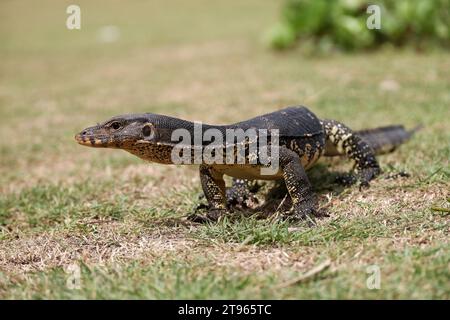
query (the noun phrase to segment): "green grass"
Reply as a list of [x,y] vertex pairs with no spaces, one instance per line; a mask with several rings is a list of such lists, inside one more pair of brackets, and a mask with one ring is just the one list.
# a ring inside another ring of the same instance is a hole
[[[274,53],[264,48],[260,41],[263,30],[278,18],[278,5],[256,1],[212,3],[206,0],[164,2],[118,1],[81,1],[82,28],[79,32],[65,29],[65,9],[69,2],[42,1],[38,7],[29,1],[0,3],[0,136],[0,298],[56,299],[61,298],[149,298],[153,299],[192,298],[277,298],[357,298],[450,299],[448,217],[450,181],[450,127],[448,123],[450,99],[450,55],[443,51],[422,53],[385,50],[374,53],[304,57],[297,51]],[[215,224],[199,225],[187,223],[184,218],[202,201],[197,168],[149,164],[119,150],[95,150],[77,145],[72,137],[78,130],[117,114],[136,112],[153,112],[212,123],[235,122],[291,104],[306,104],[321,117],[337,119],[356,129],[399,123],[409,128],[421,123],[425,127],[409,142],[393,153],[379,158],[385,174],[373,182],[370,189],[361,192],[355,187],[344,189],[333,183],[335,175],[350,168],[346,161],[327,160],[310,172],[310,178],[328,215],[317,220],[313,227],[305,223],[272,222],[251,217],[231,217]],[[117,25],[122,35],[114,44],[98,42],[98,29],[105,25]],[[379,265],[381,273],[381,289],[367,289],[367,266]],[[81,288],[72,290],[67,287],[69,265],[81,267]],[[330,261],[329,268],[298,283],[291,282],[324,261]],[[386,179],[389,173],[408,171],[412,177],[405,179]]]
[[[294,283],[286,287],[279,286],[281,278],[294,278],[299,274],[290,270],[281,275],[277,272],[268,272],[263,275],[255,273],[242,275],[239,269],[226,267],[217,270],[212,259],[198,258],[193,261],[166,260],[143,266],[137,262],[131,262],[124,266],[90,267],[80,264],[82,278],[79,291],[67,288],[68,274],[61,268],[55,268],[47,272],[34,273],[26,277],[26,281],[8,286],[9,296],[14,298],[41,299],[86,299],[240,299],[252,299],[256,296],[265,299],[334,299],[363,298],[368,299],[381,297],[398,299],[425,298],[431,299],[445,297],[448,293],[446,280],[450,274],[448,270],[449,256],[444,254],[448,247],[437,246],[423,250],[409,249],[389,254],[380,269],[387,269],[381,278],[382,288],[378,290],[368,290],[365,286],[367,272],[363,266],[351,266],[347,268],[325,271],[312,279],[298,284]],[[391,265],[402,265],[402,272],[396,272]],[[410,286],[417,288],[416,292],[410,292]],[[425,258],[429,264],[422,264]],[[432,283],[429,279],[435,279]],[[353,285],[349,286],[350,281]]]
[[380,218],[368,220],[364,219],[355,219],[350,221],[339,218],[329,220],[326,226],[318,226],[312,227],[305,223],[302,223],[302,227],[297,227],[300,231],[290,231],[290,227],[294,228],[290,222],[273,222],[256,220],[251,218],[230,222],[227,220],[198,228],[193,232],[193,236],[208,242],[211,238],[225,242],[235,242],[249,244],[261,245],[294,244],[306,246],[323,245],[346,240],[350,240],[356,243],[371,237],[385,237],[388,229],[380,223]]

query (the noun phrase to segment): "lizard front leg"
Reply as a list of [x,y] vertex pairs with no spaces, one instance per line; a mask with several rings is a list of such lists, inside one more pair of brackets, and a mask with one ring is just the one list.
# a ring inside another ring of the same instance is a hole
[[281,147],[279,153],[280,166],[285,183],[290,196],[291,196],[293,213],[287,218],[301,219],[316,214],[316,208],[315,210],[316,203],[315,196],[308,178],[297,153],[285,147]]
[[220,217],[226,214],[225,184],[225,182],[223,178],[223,174],[214,169],[214,167],[212,166],[202,164],[199,169],[200,173],[200,177],[202,188],[209,205],[209,210],[206,217],[195,215],[191,216],[190,219],[195,222],[217,221]]

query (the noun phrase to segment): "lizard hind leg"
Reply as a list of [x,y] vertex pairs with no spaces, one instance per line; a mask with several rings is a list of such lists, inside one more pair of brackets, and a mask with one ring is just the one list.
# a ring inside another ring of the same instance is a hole
[[373,150],[365,141],[349,128],[340,122],[333,120],[322,120],[322,124],[324,129],[327,141],[327,145],[330,145],[334,147],[338,154],[343,154],[355,161],[355,169],[356,177],[351,175],[344,178],[345,182],[350,183],[357,179],[360,181],[360,187],[366,187],[369,185],[369,181],[379,175],[381,171]]

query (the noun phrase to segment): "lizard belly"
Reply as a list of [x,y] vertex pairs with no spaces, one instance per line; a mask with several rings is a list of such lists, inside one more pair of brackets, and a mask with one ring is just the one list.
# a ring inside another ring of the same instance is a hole
[[[213,166],[219,172],[226,175],[236,178],[240,179],[257,180],[276,180],[283,179],[281,167],[275,174],[270,175],[264,174],[263,175],[261,169],[264,167],[257,165],[251,165],[247,164],[239,165],[234,165],[221,164]],[[306,170],[310,169],[317,161],[321,155],[319,151],[318,151],[311,155],[303,155],[300,159],[301,163]]]

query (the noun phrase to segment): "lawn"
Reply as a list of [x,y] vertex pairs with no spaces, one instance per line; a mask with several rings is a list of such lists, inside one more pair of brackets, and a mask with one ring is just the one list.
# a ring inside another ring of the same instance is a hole
[[[0,6],[0,193],[0,298],[58,299],[63,298],[145,298],[290,299],[364,298],[450,299],[450,256],[449,231],[450,184],[450,54],[442,51],[418,52],[388,49],[351,55],[339,53],[327,56],[302,56],[297,50],[275,53],[262,46],[261,35],[278,17],[278,4],[253,0],[212,2],[206,0],[180,1],[76,1],[81,8],[81,30],[69,30],[65,28],[66,8],[72,1],[1,1]],[[208,123],[234,122],[294,104],[306,104],[320,117],[337,119],[356,129],[398,123],[410,128],[421,123],[424,127],[412,140],[393,153],[378,157],[385,173],[362,192],[355,186],[341,190],[332,182],[333,173],[350,169],[348,161],[326,160],[309,174],[323,206],[328,208],[328,216],[317,220],[316,227],[303,223],[272,222],[245,217],[207,225],[190,224],[183,219],[202,201],[197,167],[148,164],[120,150],[97,150],[80,146],[74,141],[74,134],[86,127],[123,113],[155,112]],[[367,282],[374,264],[381,274],[379,289],[368,289]],[[105,42],[103,26],[114,25],[119,32],[114,42]],[[390,173],[406,170],[410,178],[388,179]]]

